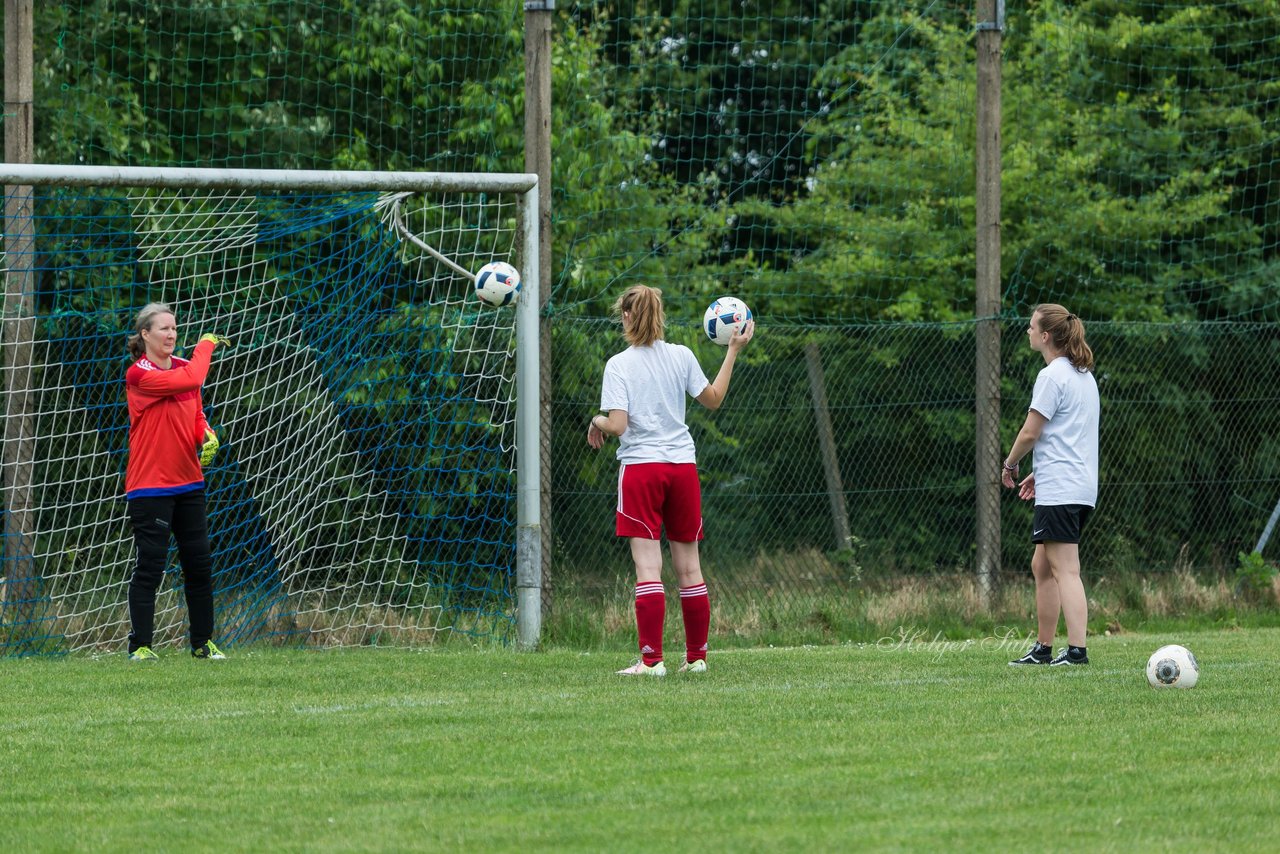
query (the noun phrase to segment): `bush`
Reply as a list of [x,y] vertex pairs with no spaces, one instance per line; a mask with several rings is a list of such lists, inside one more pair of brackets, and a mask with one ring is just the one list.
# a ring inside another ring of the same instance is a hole
[[1238,564],[1235,577],[1237,594],[1251,601],[1255,602],[1275,599],[1275,581],[1280,569],[1275,563],[1264,559],[1260,552],[1246,553],[1242,552],[1238,554]]

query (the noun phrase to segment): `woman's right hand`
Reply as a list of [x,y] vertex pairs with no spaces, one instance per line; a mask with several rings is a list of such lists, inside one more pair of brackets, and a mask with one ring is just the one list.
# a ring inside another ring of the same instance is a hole
[[1025,500],[1034,500],[1035,496],[1035,475],[1033,471],[1019,484],[1019,497]]
[[755,324],[754,319],[750,319],[740,329],[734,332],[729,341],[728,346],[731,350],[738,351],[750,341],[753,337]]
[[209,341],[213,342],[215,346],[231,346],[232,342],[229,338],[213,333],[206,333],[199,338],[200,342]]

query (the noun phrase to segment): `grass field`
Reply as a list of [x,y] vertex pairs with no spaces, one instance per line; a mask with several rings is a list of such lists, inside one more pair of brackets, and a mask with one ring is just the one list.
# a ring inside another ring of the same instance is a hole
[[[915,633],[877,644],[714,652],[706,676],[634,680],[612,675],[626,656],[567,652],[240,649],[226,662],[202,664],[171,650],[158,665],[128,665],[122,657],[0,660],[0,851],[591,850],[595,851],[1028,850],[1280,850],[1279,629],[1094,638],[1088,669],[1008,668],[1013,641],[940,642]],[[1146,686],[1142,665],[1155,647],[1174,640],[1190,646],[1203,664],[1200,685],[1191,691],[1155,691]]]

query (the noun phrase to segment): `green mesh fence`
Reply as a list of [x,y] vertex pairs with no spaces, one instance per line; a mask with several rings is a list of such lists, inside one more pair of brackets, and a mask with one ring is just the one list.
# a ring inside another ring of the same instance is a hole
[[[651,138],[644,181],[686,204],[656,236],[647,230],[646,199],[621,205],[606,227],[650,244],[599,292],[561,287],[562,309],[598,315],[604,298],[634,280],[663,285],[670,315],[691,326],[711,297],[727,291],[747,298],[762,326],[725,410],[696,422],[709,508],[707,554],[715,578],[765,578],[776,593],[832,584],[847,591],[868,573],[973,569],[975,20],[971,3],[685,3],[665,4],[660,17],[646,4],[577,5],[571,19],[600,31],[616,108]],[[1278,213],[1276,165],[1280,4],[1010,3],[1004,40],[1003,91],[1004,448],[1022,421],[1039,361],[1023,339],[1024,320],[1037,302],[1062,302],[1085,318],[1097,355],[1103,402],[1101,496],[1083,556],[1091,568],[1159,571],[1179,562],[1226,572],[1257,543],[1280,496],[1275,453]],[[853,548],[835,543],[804,344],[820,348]],[[585,569],[608,563],[607,580],[627,577],[626,553],[577,534],[588,522],[587,510],[558,515],[576,534],[558,553]],[[1010,497],[1003,504],[1003,567],[1025,573],[1031,508]],[[558,483],[582,484],[576,430],[557,447]],[[576,426],[597,402],[587,381],[574,401],[558,400],[564,422]],[[613,255],[579,258],[557,245],[572,270],[622,266]],[[755,587],[727,582],[719,594],[750,599]],[[713,372],[720,353],[703,343],[704,367]],[[597,334],[595,321],[583,320],[582,338]],[[585,503],[608,499],[607,481]]]
[[[734,373],[738,397],[714,414],[693,411],[690,424],[700,450],[707,532],[704,555],[718,578],[765,582],[776,591],[800,592],[833,583],[852,584],[880,575],[971,569],[976,535],[973,509],[974,349],[972,324],[820,328],[778,325],[757,337]],[[1102,404],[1102,461],[1099,505],[1082,548],[1083,561],[1099,570],[1168,570],[1181,560],[1204,569],[1231,569],[1239,551],[1251,551],[1280,495],[1280,394],[1276,387],[1280,356],[1274,328],[1250,324],[1159,325],[1100,323],[1091,326]],[[575,484],[558,498],[557,523],[574,532],[557,540],[557,559],[608,588],[629,569],[629,552],[609,542],[613,522],[599,513],[616,494],[616,467],[612,459],[582,458],[575,434],[558,437],[556,484]],[[852,543],[838,543],[820,444],[814,379],[807,369],[806,346],[819,352]],[[1025,347],[1022,324],[1008,324],[1004,339],[1006,436],[1012,437],[1023,418],[1040,358]],[[1003,514],[1003,565],[1015,572],[1028,561],[1031,507],[1008,495]],[[598,405],[598,391],[586,386],[556,402],[561,421],[571,424]],[[690,342],[710,372],[720,349],[696,341],[698,330],[684,330],[669,337]],[[588,352],[601,328],[585,326],[573,348]],[[751,597],[756,586],[728,585],[724,595]],[[621,338],[612,330],[596,349],[606,351]]]
[[513,105],[496,103],[493,97],[520,91],[522,38],[519,4],[491,4],[483,10],[445,3],[366,2],[362,0],[246,2],[215,0],[140,2],[86,1],[37,4],[35,25],[39,123],[36,159],[48,163],[218,166],[256,168],[367,168],[445,171],[498,170],[497,159],[518,163],[521,155],[508,126],[504,137],[491,131],[511,119]]
[[[761,323],[724,410],[691,416],[704,480],[709,538],[704,547],[714,597],[747,602],[766,586],[771,601],[806,608],[808,590],[847,593],[869,574],[973,569],[974,327],[975,18],[973,4],[923,0],[559,2],[553,34],[553,264],[547,313],[552,322],[552,586],[623,590],[631,571],[625,547],[611,537],[614,461],[587,449],[582,433],[597,404],[603,361],[623,346],[606,310],[621,288],[640,281],[664,288],[672,339],[691,343],[710,374],[723,352],[698,338],[697,323],[710,299],[730,292],[747,300]],[[1007,3],[1002,90],[1003,446],[1023,419],[1037,365],[1021,334],[1034,304],[1060,301],[1084,318],[1097,355],[1103,409],[1101,497],[1083,552],[1088,566],[1161,571],[1180,561],[1224,571],[1257,543],[1280,494],[1276,362],[1280,355],[1280,175],[1280,2],[1073,2]],[[522,13],[519,3],[291,3],[50,2],[37,9],[37,157],[45,162],[519,171],[524,167]],[[850,543],[841,542],[814,403],[814,364],[821,365]],[[1010,497],[1004,502],[1003,567],[1025,573],[1029,508]]]

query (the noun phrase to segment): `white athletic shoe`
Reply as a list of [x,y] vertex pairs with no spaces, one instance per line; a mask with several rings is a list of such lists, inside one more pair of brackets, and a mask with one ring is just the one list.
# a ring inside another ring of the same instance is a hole
[[707,672],[707,664],[705,660],[696,660],[694,661],[686,661],[678,670],[679,673],[690,673],[699,674]]
[[617,675],[634,676],[643,676],[662,677],[666,675],[666,671],[665,664],[661,661],[657,662],[651,666],[644,665],[643,658],[631,666],[627,668],[617,671]]

